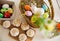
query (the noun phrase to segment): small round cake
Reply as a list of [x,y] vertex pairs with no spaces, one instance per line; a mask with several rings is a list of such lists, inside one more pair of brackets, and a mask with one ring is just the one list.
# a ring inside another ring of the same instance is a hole
[[19,30],[16,28],[12,28],[10,31],[11,36],[14,36],[15,37],[19,35]]
[[3,4],[2,8],[9,8],[9,5],[7,4]]
[[28,37],[33,37],[35,33],[35,31],[31,29],[29,29],[26,33]]
[[9,28],[11,24],[10,21],[4,21],[3,23],[3,27],[8,28]]
[[25,34],[20,34],[19,36],[19,40],[22,41],[26,41],[27,37]]
[[21,29],[24,30],[28,30],[29,29],[29,25],[27,24],[22,23],[21,25]]
[[16,19],[14,20],[13,20],[12,24],[17,27],[19,27],[21,23],[20,19]]

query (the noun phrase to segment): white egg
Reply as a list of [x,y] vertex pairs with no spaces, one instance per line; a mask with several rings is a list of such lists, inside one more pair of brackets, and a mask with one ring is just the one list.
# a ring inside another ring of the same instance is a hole
[[40,13],[38,14],[43,15],[44,13],[44,9],[42,8],[37,8],[35,5],[31,4],[31,9],[34,14]]
[[3,23],[3,27],[8,28],[9,28],[11,24],[10,21],[4,21]]
[[37,8],[37,13],[40,13],[38,14],[43,15],[44,13],[44,9],[42,8]]
[[2,8],[9,8],[9,5],[7,4],[3,4]]
[[30,29],[26,32],[26,33],[28,37],[33,37],[35,34],[34,30]]
[[10,31],[11,36],[14,36],[15,37],[19,35],[19,30],[16,28],[12,28]]
[[19,40],[22,41],[26,41],[27,37],[25,34],[20,34],[19,36]]
[[35,5],[31,4],[31,9],[34,14],[37,10],[37,7]]

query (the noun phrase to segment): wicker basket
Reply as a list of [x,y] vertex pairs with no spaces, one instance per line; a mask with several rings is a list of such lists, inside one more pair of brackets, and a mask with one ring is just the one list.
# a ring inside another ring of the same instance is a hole
[[13,13],[11,17],[9,18],[0,18],[0,20],[10,20],[14,18],[15,12],[15,3],[11,1],[4,0],[0,0],[0,5],[4,4],[8,4],[12,7],[14,12]]
[[[50,5],[51,11],[49,15],[52,20],[54,16],[54,12],[51,0],[48,0]],[[24,17],[29,25],[30,25],[35,28],[38,28],[40,26],[33,25],[35,24],[31,22],[28,17],[24,16]],[[39,4],[43,4],[44,3],[47,5],[43,0],[38,0],[37,4],[38,4],[39,1]],[[20,12],[23,14],[21,6],[21,3],[19,7],[20,8]],[[20,1],[22,2],[24,0]],[[33,0],[35,1],[37,1],[37,0]],[[25,0],[25,1],[26,1],[27,0]],[[29,0],[29,2],[30,2],[30,1]],[[40,2],[41,2],[42,3],[40,3]],[[31,1],[32,1],[32,0],[31,0]]]

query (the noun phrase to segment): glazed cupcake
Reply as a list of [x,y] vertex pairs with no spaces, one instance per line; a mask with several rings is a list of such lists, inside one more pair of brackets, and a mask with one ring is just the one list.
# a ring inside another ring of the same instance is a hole
[[12,23],[14,27],[15,26],[18,27],[22,24],[21,23],[20,19],[14,19]]
[[12,28],[10,31],[11,36],[14,36],[15,37],[19,35],[19,30],[16,28]]
[[19,40],[22,41],[26,41],[27,37],[25,34],[20,34],[19,36]]
[[31,29],[29,29],[26,33],[28,37],[33,37],[35,35],[35,31]]
[[22,23],[21,25],[21,29],[24,30],[28,30],[29,29],[29,25],[27,24]]
[[3,24],[4,29],[5,28],[9,28],[11,24],[10,21],[4,21]]

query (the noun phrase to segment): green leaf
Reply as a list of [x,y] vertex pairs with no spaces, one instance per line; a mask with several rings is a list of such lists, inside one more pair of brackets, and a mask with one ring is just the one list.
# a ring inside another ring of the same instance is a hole
[[52,21],[53,20],[48,20],[49,25]]
[[45,23],[45,19],[43,18],[38,18],[38,19],[35,23],[35,25],[39,26],[44,24]]
[[45,29],[44,25],[40,25],[39,31],[40,29],[40,31],[45,30]]
[[36,22],[37,18],[37,16],[32,16],[31,21],[31,22],[35,23],[33,22]]

